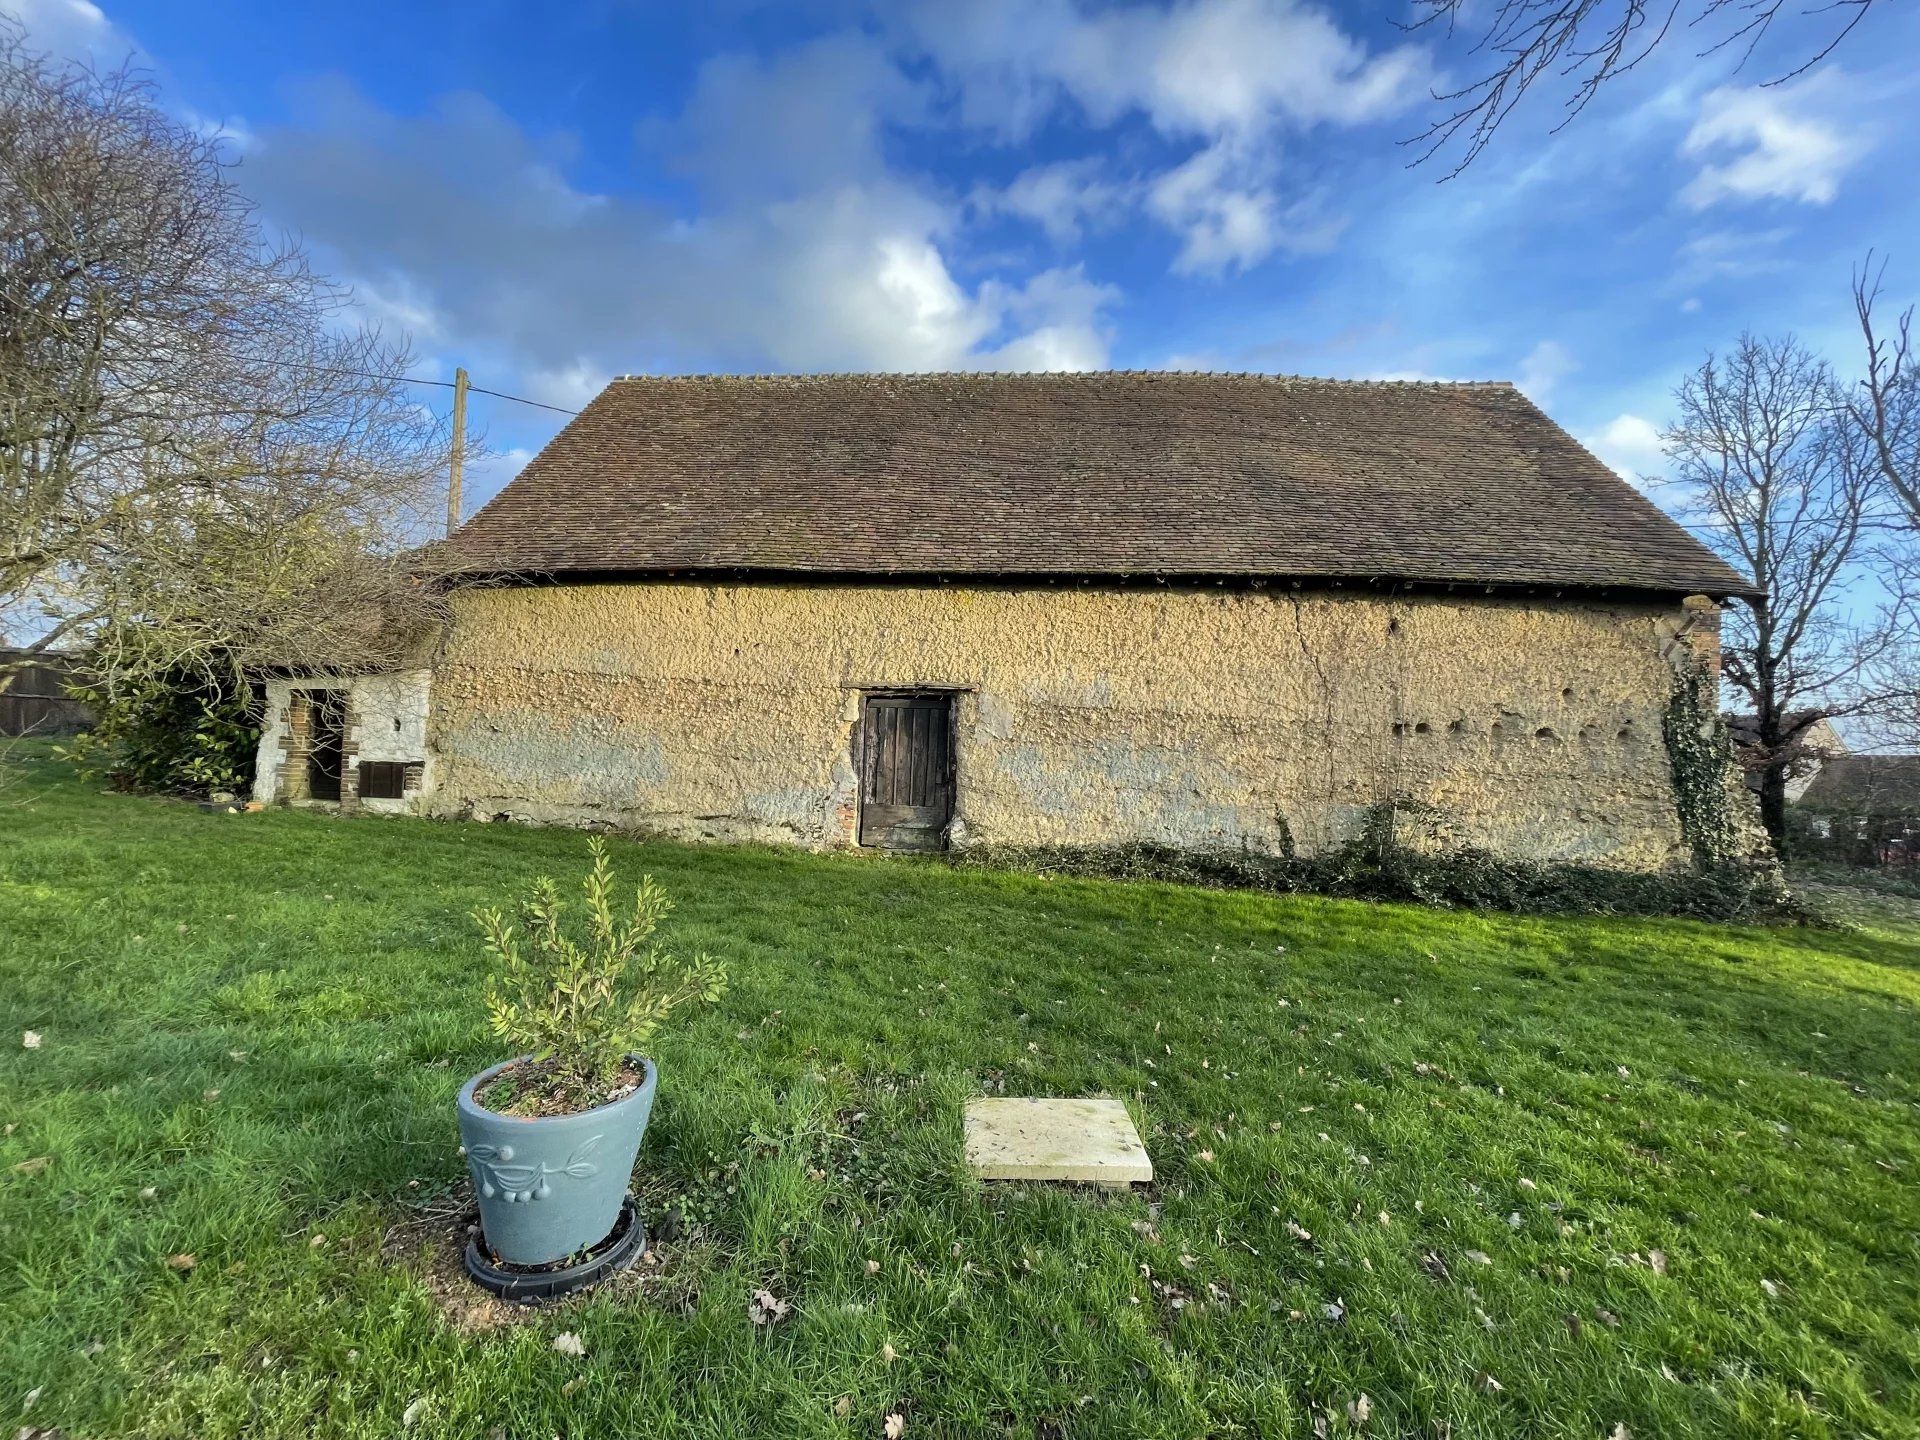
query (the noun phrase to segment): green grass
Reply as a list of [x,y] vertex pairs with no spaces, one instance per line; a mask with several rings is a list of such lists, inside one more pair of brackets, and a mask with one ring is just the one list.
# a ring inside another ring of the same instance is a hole
[[[570,832],[277,813],[232,817],[102,792],[38,758],[0,821],[0,1424],[57,1427],[69,1436],[801,1436],[876,1435],[895,1412],[913,1436],[1303,1436],[1348,1433],[1347,1404],[1370,1396],[1372,1436],[1912,1435],[1920,1432],[1920,928],[1759,930],[1666,921],[1547,920],[968,871],[932,863],[617,842],[622,872],[653,871],[680,902],[668,938],[731,962],[728,999],[659,1043],[662,1087],[639,1173],[655,1212],[683,1207],[689,1228],[645,1273],[523,1323],[474,1332],[448,1317],[447,1236],[382,1247],[412,1207],[461,1183],[451,1097],[496,1051],[483,1026],[473,906],[584,868],[585,842]],[[1140,1121],[1159,1179],[1137,1195],[970,1183],[959,1154],[962,1101],[997,1092],[1122,1095]],[[794,1307],[782,1324],[755,1327],[748,1299],[764,1286]],[[584,1359],[554,1352],[561,1331],[582,1337]]]

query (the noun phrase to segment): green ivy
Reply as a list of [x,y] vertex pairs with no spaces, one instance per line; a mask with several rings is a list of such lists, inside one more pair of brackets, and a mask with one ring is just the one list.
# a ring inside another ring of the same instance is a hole
[[1185,849],[1149,843],[1087,847],[1028,847],[976,845],[949,858],[957,866],[1134,880],[1156,880],[1204,886],[1491,909],[1533,914],[1681,915],[1700,919],[1801,921],[1807,918],[1769,872],[1735,866],[1649,874],[1581,864],[1528,862],[1448,840],[1443,813],[1429,804],[1402,798],[1370,805],[1353,837],[1333,851],[1308,857],[1218,849]]
[[1724,869],[1749,867],[1752,853],[1736,812],[1736,760],[1732,738],[1719,710],[1717,688],[1712,675],[1703,665],[1689,664],[1678,673],[1664,716],[1664,732],[1681,831],[1699,871],[1709,873]]

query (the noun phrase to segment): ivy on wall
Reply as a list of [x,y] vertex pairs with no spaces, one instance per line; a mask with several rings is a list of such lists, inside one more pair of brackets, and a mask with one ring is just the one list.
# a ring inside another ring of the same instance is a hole
[[1431,805],[1401,797],[1370,806],[1352,837],[1334,850],[1313,856],[1257,854],[1240,850],[1185,849],[1149,843],[1077,847],[976,844],[946,857],[955,866],[1135,880],[1160,880],[1194,885],[1496,909],[1525,913],[1681,915],[1704,919],[1795,921],[1805,918],[1772,873],[1737,863],[1679,872],[1644,873],[1576,863],[1527,861],[1448,841],[1444,814]]
[[1664,714],[1663,725],[1680,827],[1698,870],[1707,873],[1748,866],[1754,856],[1737,808],[1737,766],[1732,739],[1718,706],[1717,686],[1709,669],[1695,660],[1680,667]]

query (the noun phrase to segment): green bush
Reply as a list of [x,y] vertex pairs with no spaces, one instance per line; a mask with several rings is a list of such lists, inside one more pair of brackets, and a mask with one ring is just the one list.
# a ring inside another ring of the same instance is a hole
[[613,912],[613,878],[604,840],[596,836],[588,843],[593,865],[583,883],[586,919],[584,938],[576,940],[562,929],[563,906],[553,880],[541,876],[516,909],[522,932],[496,908],[474,912],[499,969],[489,980],[486,1002],[493,1031],[515,1051],[534,1056],[543,1088],[564,1110],[585,1109],[604,1100],[628,1054],[637,1052],[675,1011],[694,1002],[715,1003],[726,991],[724,965],[704,954],[677,961],[652,940],[672,903],[650,875],[641,878],[629,917],[619,920]]
[[88,774],[104,777],[126,789],[158,793],[201,794],[218,789],[244,792],[250,788],[264,702],[256,688],[233,668],[217,662],[211,665],[174,666],[155,672],[119,677],[75,689],[97,715],[92,729],[61,749]]

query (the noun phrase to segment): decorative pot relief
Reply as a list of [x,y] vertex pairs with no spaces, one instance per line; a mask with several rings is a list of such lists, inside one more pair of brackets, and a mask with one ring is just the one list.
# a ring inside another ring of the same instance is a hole
[[596,1174],[599,1168],[587,1158],[605,1137],[597,1134],[581,1142],[569,1155],[564,1165],[553,1167],[542,1161],[531,1164],[516,1164],[514,1146],[482,1144],[465,1147],[472,1175],[482,1197],[493,1198],[496,1194],[509,1203],[523,1203],[547,1198],[551,1194],[550,1177],[563,1175],[575,1179],[585,1179]]

